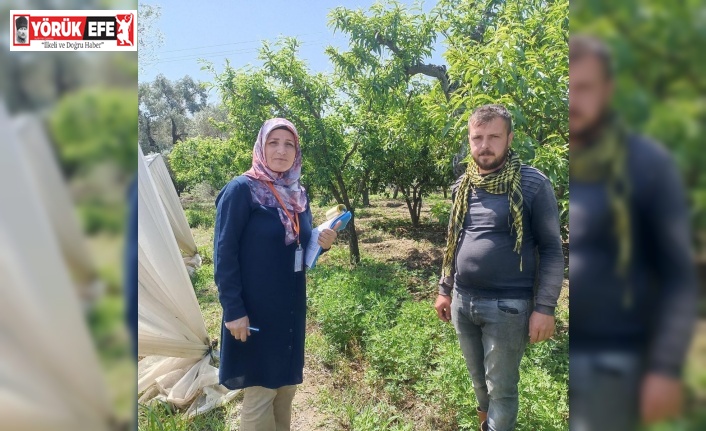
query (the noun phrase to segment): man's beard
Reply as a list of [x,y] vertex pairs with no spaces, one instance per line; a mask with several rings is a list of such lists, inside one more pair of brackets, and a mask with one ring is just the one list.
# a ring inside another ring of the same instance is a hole
[[610,117],[611,113],[609,108],[606,108],[599,116],[596,120],[581,129],[577,130],[570,130],[570,138],[576,139],[580,141],[587,142],[594,140]]
[[[491,171],[495,170],[501,166],[506,160],[510,149],[508,145],[505,150],[498,156],[488,150],[481,152],[478,157],[472,156],[477,166],[482,170],[487,171]],[[482,156],[496,156],[485,163],[480,160]]]

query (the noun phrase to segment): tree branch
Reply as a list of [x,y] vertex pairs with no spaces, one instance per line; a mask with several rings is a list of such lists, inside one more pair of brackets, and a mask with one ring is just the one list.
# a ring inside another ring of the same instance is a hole
[[425,64],[417,63],[406,68],[406,72],[410,76],[421,74],[435,78],[439,80],[447,100],[447,103],[450,99],[450,94],[456,89],[453,88],[448,76],[446,66],[441,64],[441,66],[430,64]]
[[342,163],[340,169],[343,170],[348,162],[349,158],[354,154],[357,149],[359,145],[360,140],[356,140],[353,146],[352,147],[345,155]]
[[[420,63],[416,63],[405,67],[406,74],[411,77],[417,74],[421,74],[435,78],[440,82],[443,91],[448,103],[451,93],[459,86],[450,82],[446,67],[445,65],[438,66],[438,65]],[[391,41],[386,39],[381,35],[377,33],[376,39],[380,44],[386,47],[395,55],[401,58],[403,58],[402,50]]]

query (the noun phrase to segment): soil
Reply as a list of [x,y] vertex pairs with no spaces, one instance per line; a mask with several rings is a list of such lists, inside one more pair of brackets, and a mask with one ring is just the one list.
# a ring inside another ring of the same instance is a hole
[[[294,398],[292,410],[293,411],[291,431],[335,430],[337,428],[338,420],[320,409],[319,394],[325,388],[333,386],[332,376],[327,370],[314,366],[306,365],[304,371],[304,381],[299,387]],[[305,363],[311,364],[311,360],[307,356]]]

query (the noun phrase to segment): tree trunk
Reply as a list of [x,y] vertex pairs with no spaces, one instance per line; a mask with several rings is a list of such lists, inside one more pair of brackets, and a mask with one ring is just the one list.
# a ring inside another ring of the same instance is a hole
[[416,197],[410,196],[408,191],[407,193],[403,188],[403,193],[404,197],[410,216],[413,227],[418,227],[419,223],[419,213],[417,210],[417,206]]
[[149,149],[152,151],[159,152],[159,149],[155,140],[152,136],[151,125],[150,119],[146,119],[144,123],[146,127],[146,133],[148,140],[149,145]]
[[443,193],[444,199],[448,199],[448,189],[446,187],[442,187],[443,191]]
[[421,218],[422,200],[421,193],[419,196],[415,198],[415,216],[416,222],[415,226],[416,228],[419,224]]
[[338,190],[334,183],[330,182],[329,187],[337,202],[346,206],[346,207],[351,213],[351,219],[349,222],[347,227],[350,231],[349,242],[350,262],[354,265],[360,262],[360,256],[358,236],[355,227],[355,210],[352,206],[342,177],[339,172],[335,174],[336,182],[340,188]]
[[177,128],[175,120],[172,118],[170,118],[171,124],[172,145],[172,147],[182,138],[182,134],[177,133]]
[[360,260],[359,240],[355,226],[355,215],[353,209],[351,209],[351,218],[347,226],[350,232],[349,248],[350,258],[350,263],[353,265],[359,264]]
[[416,228],[419,224],[421,216],[422,200],[422,186],[416,186],[412,188],[411,192],[410,194],[410,190],[402,188],[402,192],[404,196],[410,216],[412,222],[412,226]]
[[369,199],[369,191],[368,178],[369,174],[367,170],[363,176],[358,186],[356,197],[355,200],[357,202],[358,195],[362,197],[362,207],[366,207],[370,206]]
[[397,185],[394,186],[393,197],[391,198],[396,199],[398,198],[399,188]]

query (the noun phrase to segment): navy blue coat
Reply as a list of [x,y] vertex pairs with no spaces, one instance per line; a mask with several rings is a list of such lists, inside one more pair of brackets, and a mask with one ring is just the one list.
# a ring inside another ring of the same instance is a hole
[[[220,383],[230,389],[260,386],[272,389],[301,383],[303,378],[306,302],[306,284],[305,271],[294,273],[294,254],[298,244],[284,245],[285,231],[279,217],[277,208],[262,206],[253,202],[247,177],[239,176],[228,183],[221,191],[216,200],[217,211],[214,235],[214,275],[223,311],[223,319],[221,328]],[[248,315],[251,327],[260,328],[259,332],[252,331],[246,342],[237,341],[222,324]],[[299,214],[302,248],[306,248],[312,229],[312,216],[308,204],[305,212]]]

